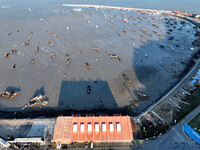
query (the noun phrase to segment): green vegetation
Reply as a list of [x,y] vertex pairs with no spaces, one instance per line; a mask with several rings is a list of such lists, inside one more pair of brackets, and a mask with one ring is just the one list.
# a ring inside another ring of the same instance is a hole
[[155,136],[157,136],[161,134],[164,134],[169,128],[169,126],[167,125],[161,124],[163,125],[158,125],[154,126],[152,123],[147,120],[143,120],[142,123],[141,129],[142,133],[142,139],[151,138]]
[[200,113],[196,115],[188,124],[189,125],[194,129],[195,128],[196,128],[198,133],[200,134]]
[[191,96],[192,97],[187,100],[187,102],[191,105],[185,105],[182,111],[178,114],[177,119],[177,121],[180,121],[181,120],[186,116],[192,111],[200,105],[200,88],[196,93]]

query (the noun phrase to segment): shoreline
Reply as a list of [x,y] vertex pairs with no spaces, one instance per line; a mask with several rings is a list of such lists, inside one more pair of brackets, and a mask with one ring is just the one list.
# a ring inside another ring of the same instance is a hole
[[134,12],[141,11],[149,11],[153,13],[154,11],[154,13],[157,12],[171,13],[171,11],[164,10],[160,10],[146,9],[139,8],[123,7],[110,6],[104,5],[93,5],[77,4],[62,4],[62,6],[69,7],[82,7],[89,8],[104,9],[114,9],[119,10],[132,11],[136,11]]

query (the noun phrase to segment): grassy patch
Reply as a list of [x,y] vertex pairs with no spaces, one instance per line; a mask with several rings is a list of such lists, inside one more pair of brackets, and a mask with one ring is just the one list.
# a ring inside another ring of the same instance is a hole
[[200,89],[198,89],[198,91],[189,98],[188,98],[187,102],[191,105],[185,105],[183,109],[177,116],[177,121],[180,121],[181,120],[186,116],[192,111],[200,105]]
[[198,114],[190,121],[189,121],[188,125],[190,125],[193,129],[196,128],[198,133],[200,134],[200,130],[199,132],[200,126],[200,113]]

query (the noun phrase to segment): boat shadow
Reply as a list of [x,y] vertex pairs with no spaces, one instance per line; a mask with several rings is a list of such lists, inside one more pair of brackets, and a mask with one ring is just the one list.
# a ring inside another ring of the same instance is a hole
[[22,91],[21,90],[21,88],[19,87],[9,86],[11,87],[7,87],[6,90],[12,90],[18,92]]
[[40,89],[36,90],[33,96],[31,97],[34,97],[40,94],[42,95],[46,95],[45,94],[44,86],[43,85]]

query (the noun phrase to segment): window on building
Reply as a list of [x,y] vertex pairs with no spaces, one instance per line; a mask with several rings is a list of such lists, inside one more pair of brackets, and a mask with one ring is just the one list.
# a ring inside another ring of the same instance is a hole
[[97,123],[95,123],[95,131],[97,131],[98,133],[99,129],[99,124]]
[[121,131],[121,126],[119,122],[117,122],[116,125],[117,131]]
[[92,130],[92,124],[90,123],[88,123],[88,131],[91,132]]
[[73,126],[73,132],[77,132],[77,123],[74,123]]
[[102,123],[102,131],[106,131],[106,124],[104,123]]
[[110,122],[109,125],[109,129],[110,131],[114,131],[113,123]]
[[81,123],[80,127],[80,131],[83,132],[85,131],[85,128],[84,123]]

